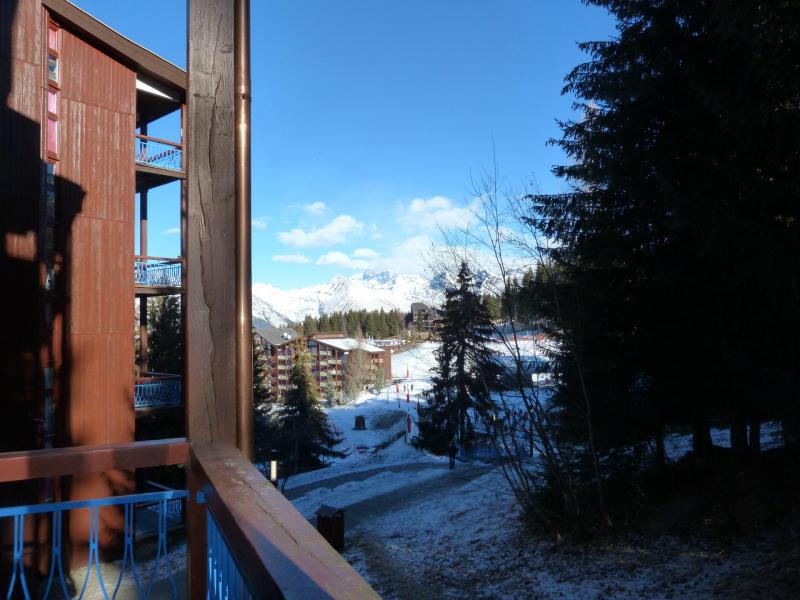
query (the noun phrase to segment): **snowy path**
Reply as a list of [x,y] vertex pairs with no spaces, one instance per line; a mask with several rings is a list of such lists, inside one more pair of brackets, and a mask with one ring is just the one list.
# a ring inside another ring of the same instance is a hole
[[293,500],[305,495],[309,492],[321,488],[334,488],[346,483],[363,481],[385,472],[403,473],[410,472],[417,472],[425,470],[436,469],[444,471],[448,468],[446,464],[439,464],[427,462],[420,463],[392,464],[374,468],[361,470],[334,476],[326,479],[322,479],[303,485],[287,489],[284,494],[288,499]]
[[450,472],[447,465],[439,466],[428,465],[428,469],[436,469],[446,471],[442,476],[419,483],[413,483],[402,488],[345,506],[346,512],[346,524],[348,528],[352,528],[367,524],[371,519],[388,514],[397,509],[406,508],[417,502],[431,499],[438,495],[449,493],[484,475],[496,467],[489,465],[470,465],[458,464],[456,470]]

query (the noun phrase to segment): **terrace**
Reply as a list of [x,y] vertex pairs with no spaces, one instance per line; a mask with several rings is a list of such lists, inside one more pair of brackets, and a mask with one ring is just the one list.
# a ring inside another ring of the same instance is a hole
[[134,394],[134,406],[136,410],[172,408],[182,405],[182,378],[178,375],[149,372],[135,379]]
[[[120,591],[141,597],[274,598],[378,598],[376,594],[317,532],[236,448],[225,444],[190,444],[185,438],[153,441],[8,453],[0,455],[0,483],[100,473],[166,465],[184,465],[189,484],[185,490],[160,490],[136,494],[0,508],[0,525],[13,532],[13,549],[6,598],[115,597]],[[70,569],[65,550],[65,524],[82,514],[89,519],[88,555],[85,566]],[[100,523],[119,516],[123,523],[119,556],[110,562],[100,542]],[[170,525],[184,513],[192,534],[186,554],[169,542]],[[38,569],[32,568],[31,538],[36,530],[49,530],[49,553]],[[142,561],[142,518],[147,511],[154,526],[147,531],[156,537],[155,549]]]
[[146,256],[135,256],[134,279],[136,288],[150,288],[146,290],[137,290],[138,294],[147,293],[152,294],[177,293],[183,288],[182,280],[183,262],[181,258],[170,258]]

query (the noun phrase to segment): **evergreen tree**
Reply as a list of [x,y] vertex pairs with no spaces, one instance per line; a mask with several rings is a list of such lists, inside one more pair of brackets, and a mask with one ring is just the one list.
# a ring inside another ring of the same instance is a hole
[[253,332],[253,397],[254,419],[254,457],[256,462],[264,462],[270,459],[270,452],[275,442],[275,436],[277,432],[277,426],[273,414],[274,399],[271,394],[267,379],[268,375],[268,356],[260,337]]
[[490,389],[495,387],[500,370],[488,346],[492,325],[487,309],[474,289],[472,273],[466,263],[462,262],[453,288],[446,290],[442,316],[438,322],[442,344],[436,353],[437,364],[432,381],[432,387],[426,394],[428,402],[427,419],[420,423],[421,444],[436,452],[444,452],[450,439],[456,436],[461,444],[470,444],[475,438],[475,416],[488,414],[492,407]]
[[181,307],[180,296],[165,296],[153,300],[154,312],[148,337],[149,365],[149,371],[178,375],[183,375],[183,356],[184,340],[182,328]]
[[324,465],[324,459],[330,457],[344,457],[333,448],[340,440],[335,437],[329,426],[326,415],[319,403],[319,395],[308,368],[306,355],[299,355],[296,360],[289,379],[289,388],[282,404],[278,410],[278,439],[279,455],[285,466],[293,474]]
[[792,397],[800,376],[793,359],[800,354],[800,319],[797,308],[797,269],[800,240],[800,205],[797,201],[797,175],[800,170],[800,80],[796,75],[800,15],[796,3],[743,1],[735,4],[691,1],[590,0],[616,16],[619,30],[615,40],[581,44],[591,59],[570,72],[564,92],[578,96],[583,118],[562,123],[563,137],[556,142],[572,160],[553,171],[572,185],[570,193],[535,197],[531,220],[554,242],[548,256],[562,271],[558,279],[559,301],[549,305],[564,335],[555,371],[562,377],[556,400],[566,433],[587,439],[586,415],[591,412],[600,445],[610,449],[662,437],[665,424],[692,425],[695,451],[702,456],[710,449],[709,419],[722,417],[731,423],[734,452],[748,448],[747,421],[756,451],[760,419],[768,414],[789,419],[798,412]]

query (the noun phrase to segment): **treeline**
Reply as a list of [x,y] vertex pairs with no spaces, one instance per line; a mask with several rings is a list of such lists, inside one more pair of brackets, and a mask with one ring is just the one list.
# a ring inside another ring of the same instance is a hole
[[502,292],[498,294],[483,294],[482,299],[490,318],[497,322],[507,318],[522,323],[535,323],[541,316],[539,305],[541,298],[538,291],[547,277],[547,269],[540,265],[535,268],[529,267],[525,270],[522,276],[508,276],[504,284]]
[[797,183],[800,172],[800,80],[796,76],[800,12],[790,3],[713,3],[592,0],[617,17],[619,32],[612,41],[582,44],[590,59],[567,75],[565,92],[578,97],[582,118],[562,123],[563,136],[555,142],[571,160],[553,171],[572,185],[568,193],[531,196],[528,220],[550,243],[544,253],[550,284],[539,286],[541,315],[559,326],[551,332],[561,343],[553,357],[558,383],[553,399],[560,438],[578,444],[575,467],[597,490],[591,506],[605,513],[602,481],[665,462],[665,431],[691,431],[693,457],[713,465],[712,423],[728,425],[733,458],[753,457],[761,451],[761,425],[766,419],[782,423],[785,443],[797,444],[800,405],[797,401],[800,347],[800,201]]
[[369,311],[361,309],[342,312],[335,312],[318,317],[306,316],[303,322],[302,327],[304,334],[309,335],[314,333],[341,332],[348,336],[357,338],[368,337],[380,339],[402,335],[405,327],[405,315],[398,310],[383,311],[383,309]]

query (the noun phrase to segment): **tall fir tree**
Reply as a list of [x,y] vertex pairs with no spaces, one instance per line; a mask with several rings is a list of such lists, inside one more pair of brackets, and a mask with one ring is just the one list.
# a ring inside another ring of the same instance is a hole
[[263,462],[269,460],[271,451],[276,442],[277,424],[273,412],[274,402],[268,382],[268,362],[269,358],[260,337],[253,331],[253,399],[254,421],[254,457],[256,462]]
[[536,197],[530,218],[551,241],[549,257],[559,268],[559,301],[550,305],[564,337],[555,371],[562,377],[556,399],[566,432],[585,439],[587,412],[591,412],[600,445],[610,449],[662,437],[664,425],[692,425],[695,453],[705,455],[710,447],[709,419],[724,419],[731,423],[734,452],[748,447],[747,422],[756,451],[760,419],[770,415],[788,420],[798,414],[791,390],[800,383],[794,359],[800,352],[800,320],[797,308],[797,267],[800,250],[800,205],[797,201],[797,175],[800,170],[800,79],[796,76],[800,29],[800,13],[795,2],[723,2],[611,0],[589,0],[617,17],[618,33],[613,40],[581,44],[591,59],[568,74],[565,92],[578,97],[583,118],[562,123],[563,137],[556,142],[572,160],[554,171],[573,186],[569,193]]
[[307,357],[302,354],[297,357],[289,378],[289,388],[281,405],[277,410],[279,429],[277,438],[280,458],[284,466],[290,473],[295,474],[324,465],[324,458],[335,457],[344,457],[343,453],[337,451],[333,448],[340,441],[331,430],[325,413],[320,406],[318,392],[309,370]]
[[[149,370],[155,372],[179,375],[183,375],[183,356],[184,338],[182,328],[181,305],[180,296],[165,296],[155,299],[152,303],[154,309],[148,338]],[[148,307],[152,304],[148,301]]]
[[446,291],[441,318],[436,320],[442,344],[436,352],[437,363],[432,380],[432,387],[426,394],[428,405],[427,418],[420,421],[420,444],[436,452],[444,452],[450,440],[456,438],[461,444],[468,445],[475,440],[475,418],[481,415],[488,415],[492,409],[491,390],[496,385],[500,369],[488,345],[493,327],[488,311],[481,298],[474,290],[473,276],[467,264],[462,261],[455,282],[455,286]]

